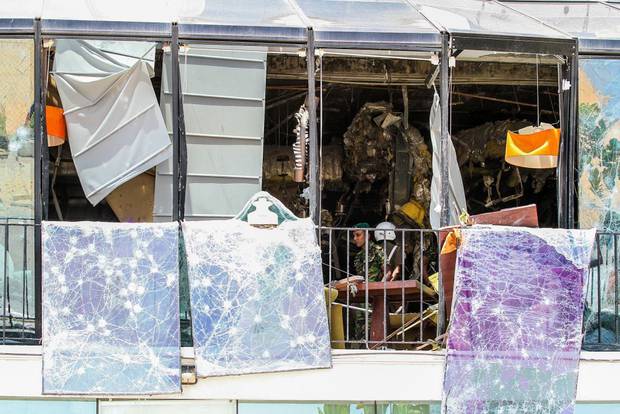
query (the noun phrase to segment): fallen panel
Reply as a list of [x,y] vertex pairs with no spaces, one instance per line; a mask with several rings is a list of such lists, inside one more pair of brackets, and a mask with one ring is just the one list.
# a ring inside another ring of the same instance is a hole
[[587,230],[532,229],[508,227],[481,227],[462,230],[462,243],[458,251],[453,311],[449,331],[443,393],[443,412],[448,414],[519,413],[537,414],[556,413],[571,414],[575,402],[585,294],[585,284],[595,232]]
[[72,223],[44,222],[42,227],[43,239],[43,393],[48,394],[156,394],[180,392],[179,299],[178,286],[178,225],[174,223],[150,224]]
[[[233,217],[243,206],[248,198],[261,189],[265,112],[264,108],[267,50],[261,47],[222,47],[191,44],[185,47],[179,59],[183,107],[187,146],[187,180],[185,214],[186,219],[220,219]],[[173,163],[169,160],[157,166],[155,190],[154,221],[169,220],[171,216],[172,184]],[[172,131],[172,106],[171,55],[165,51],[163,61],[161,107],[169,131]]]
[[187,251],[193,334],[197,373],[199,377],[331,367],[331,352],[322,278],[320,253],[312,222],[308,219],[288,221],[273,229],[261,229],[253,227],[246,222],[234,219],[204,222],[183,222],[183,235]]

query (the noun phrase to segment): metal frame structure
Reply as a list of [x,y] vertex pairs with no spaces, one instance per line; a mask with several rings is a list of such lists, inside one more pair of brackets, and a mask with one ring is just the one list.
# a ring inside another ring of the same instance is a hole
[[[187,166],[187,158],[179,77],[178,44],[186,41],[209,42],[223,42],[232,44],[298,46],[305,47],[308,71],[310,160],[311,214],[316,223],[320,224],[320,139],[317,127],[315,62],[318,48],[335,48],[343,50],[368,49],[398,51],[438,51],[440,56],[441,138],[442,204],[441,225],[449,224],[448,160],[447,153],[450,134],[450,59],[464,49],[518,53],[562,55],[565,59],[562,75],[572,82],[570,93],[563,94],[562,107],[564,112],[562,161],[559,171],[558,191],[561,227],[571,227],[574,222],[574,171],[576,148],[576,112],[578,57],[577,40],[558,31],[558,37],[527,35],[512,35],[454,30],[426,16],[417,0],[401,0],[419,13],[436,32],[423,31],[417,34],[415,27],[408,33],[398,33],[388,30],[378,32],[322,29],[313,24],[296,0],[286,0],[304,25],[296,26],[258,25],[254,26],[213,24],[181,21],[177,23],[46,19],[44,14],[42,19],[0,19],[0,37],[34,37],[35,45],[35,186],[35,278],[37,284],[37,314],[40,315],[41,249],[40,223],[47,214],[46,198],[48,173],[44,161],[47,145],[45,140],[41,62],[42,39],[51,37],[156,40],[170,42],[172,54],[173,120],[173,178],[176,188],[173,192],[173,220],[183,220]],[[515,12],[510,6],[491,0],[493,4]],[[540,23],[538,19],[527,16],[530,21]],[[36,328],[40,334],[40,320]]]

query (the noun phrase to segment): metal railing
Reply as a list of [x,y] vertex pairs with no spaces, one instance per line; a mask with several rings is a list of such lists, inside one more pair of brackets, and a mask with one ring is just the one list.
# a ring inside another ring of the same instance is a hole
[[[438,277],[434,278],[439,268],[439,233],[433,230],[401,229],[395,230],[395,240],[375,240],[375,228],[323,227],[319,229],[326,300],[333,348],[362,349],[434,349],[441,346],[442,293]],[[37,225],[31,220],[4,218],[0,222],[0,263],[2,274],[0,345],[28,345],[41,344],[35,329],[37,302],[34,270],[35,259],[34,236]],[[586,306],[584,314],[584,349],[593,351],[620,350],[620,287],[617,282],[620,233],[598,232],[586,287]],[[189,303],[186,303],[183,319],[184,346],[191,346]]]
[[2,291],[1,296],[2,306],[0,334],[0,344],[5,345],[15,344],[20,345],[28,345],[41,343],[35,332],[36,312],[35,284],[34,265],[35,260],[34,253],[34,237],[35,225],[34,220],[4,218],[0,223],[0,265],[2,273]]
[[354,349],[426,349],[439,346],[435,340],[438,336],[439,301],[440,295],[437,282],[431,282],[433,274],[438,273],[438,241],[437,232],[431,230],[405,229],[394,230],[386,239],[380,236],[385,230],[371,228],[345,228],[321,227],[319,231],[322,254],[323,272],[332,340],[332,347]]
[[590,268],[586,291],[586,304],[584,314],[584,334],[583,349],[588,350],[611,350],[616,351],[620,350],[620,286],[618,286],[618,247],[620,233],[604,232],[597,232]]

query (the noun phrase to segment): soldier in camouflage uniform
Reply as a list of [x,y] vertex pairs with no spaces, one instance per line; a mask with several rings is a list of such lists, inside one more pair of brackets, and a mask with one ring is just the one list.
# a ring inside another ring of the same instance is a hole
[[[366,270],[366,243],[368,243],[368,282],[376,282],[382,280],[384,272],[384,263],[385,257],[382,246],[367,238],[369,225],[366,223],[357,223],[354,227],[358,229],[353,231],[353,242],[359,250],[355,255],[354,260],[354,267],[357,275],[365,276]],[[366,338],[366,316],[363,312],[355,311],[351,319],[352,325],[352,339],[359,340]],[[372,306],[369,303],[369,311]]]
[[[385,256],[382,246],[373,241],[368,240],[368,281],[371,282],[381,281],[384,273],[384,260]],[[353,232],[354,242],[359,249],[354,258],[354,266],[357,274],[361,276],[365,276],[366,266],[366,238],[365,231],[361,230]]]

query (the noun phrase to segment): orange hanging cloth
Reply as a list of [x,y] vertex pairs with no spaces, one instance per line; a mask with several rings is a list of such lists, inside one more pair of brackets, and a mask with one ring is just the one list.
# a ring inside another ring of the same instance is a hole
[[553,168],[557,167],[559,150],[560,136],[560,128],[551,128],[528,134],[520,134],[509,131],[507,133],[505,157],[506,162],[519,167],[542,169],[547,168]]
[[46,123],[48,139],[48,145],[49,147],[62,145],[65,141],[67,136],[63,109],[52,105],[46,105]]

